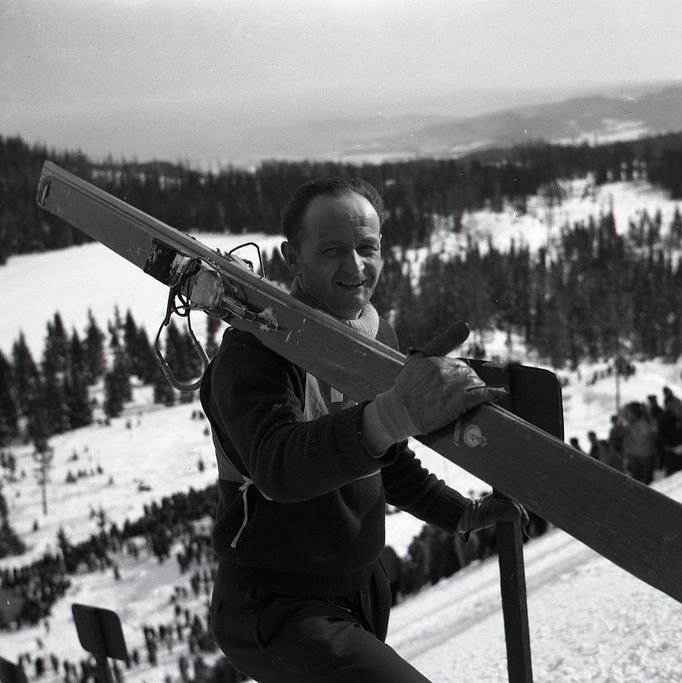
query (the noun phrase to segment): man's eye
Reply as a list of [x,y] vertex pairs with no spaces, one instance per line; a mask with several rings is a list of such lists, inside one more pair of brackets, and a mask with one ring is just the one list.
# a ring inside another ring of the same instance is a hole
[[358,253],[363,256],[370,256],[378,252],[381,248],[377,245],[363,245],[358,249]]

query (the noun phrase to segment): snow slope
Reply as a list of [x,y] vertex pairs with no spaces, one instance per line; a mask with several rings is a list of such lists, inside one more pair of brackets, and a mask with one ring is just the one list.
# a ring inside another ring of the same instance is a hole
[[[534,679],[538,683],[619,682],[638,683],[679,682],[682,678],[682,653],[679,638],[682,627],[682,610],[677,602],[634,578],[558,529],[525,545],[526,570]],[[393,612],[388,641],[429,678],[440,683],[480,683],[506,680],[504,640],[496,562],[487,561],[480,566],[472,566],[421,594],[413,600],[397,606]],[[678,475],[655,486],[678,501],[682,500],[682,476]]]
[[[639,582],[558,529],[525,545],[528,593],[535,680],[550,683],[586,681],[681,681],[679,634],[682,629],[682,611],[674,600]],[[202,434],[205,422],[191,419],[197,403],[167,409],[136,411],[115,420],[110,427],[91,426],[54,439],[55,463],[48,492],[49,518],[42,517],[39,492],[32,475],[30,448],[16,449],[20,468],[28,474],[16,482],[3,481],[3,490],[9,504],[11,523],[32,546],[27,555],[2,562],[2,566],[21,565],[48,545],[55,547],[55,531],[63,525],[72,543],[97,530],[89,511],[104,506],[109,522],[137,516],[145,503],[177,490],[204,486],[215,479],[208,438]],[[496,563],[494,559],[473,565],[398,605],[393,611],[388,642],[436,683],[505,681],[505,652]],[[129,648],[142,646],[142,625],[171,621],[173,587],[188,584],[188,576],[179,574],[175,560],[160,564],[143,551],[141,563],[120,557],[121,582],[115,582],[111,571],[80,574],[64,599],[56,603],[48,634],[42,626],[1,635],[0,656],[14,661],[21,652],[36,651],[36,637],[43,639],[45,650],[76,661],[83,657],[71,619],[70,606],[74,601],[113,609],[120,614]],[[402,554],[421,524],[403,512],[387,516],[387,540]],[[178,647],[172,653],[162,653],[158,669],[140,668],[126,676],[126,681],[162,681],[166,673],[177,677]],[[472,483],[465,475],[419,445],[425,463],[465,492]],[[100,464],[105,472],[83,480],[76,486],[64,483],[65,472],[75,464],[68,459],[74,450],[82,455],[76,465]],[[682,474],[655,484],[665,494],[682,501]],[[208,599],[206,592],[187,604],[203,615]],[[152,491],[137,493],[137,482],[143,478]],[[202,474],[197,466],[199,457],[208,465]],[[39,520],[39,531],[30,530],[34,519]]]

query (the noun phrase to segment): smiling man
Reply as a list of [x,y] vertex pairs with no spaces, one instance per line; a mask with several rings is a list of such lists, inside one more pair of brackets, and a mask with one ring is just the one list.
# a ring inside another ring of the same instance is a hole
[[[455,359],[414,356],[406,364],[391,388],[370,402],[358,404],[263,346],[249,333],[229,329],[204,377],[200,398],[212,426],[219,471],[219,503],[213,534],[214,549],[220,559],[211,606],[211,629],[219,646],[235,668],[262,683],[342,681],[403,683],[427,680],[385,643],[391,599],[389,581],[379,558],[385,543],[385,506],[388,502],[450,532],[465,532],[525,514],[518,506],[488,497],[475,501],[465,498],[426,470],[407,445],[408,436],[428,433],[450,422],[477,405],[500,397],[501,390],[488,388],[466,364]],[[378,315],[370,301],[381,272],[382,201],[375,188],[360,179],[320,178],[300,186],[282,213],[283,255],[294,278],[291,295],[346,322],[364,334],[396,348],[397,342],[391,326]]]
[[294,295],[304,296],[326,311],[341,319],[356,320],[366,308],[377,284],[382,267],[381,250],[381,202],[365,184],[356,183],[357,188],[364,189],[365,194],[354,192],[313,194],[309,202],[304,201],[321,186],[343,186],[342,182],[329,180],[312,183],[299,193],[288,207],[283,216],[283,231],[288,240],[282,244],[282,253],[295,279]]

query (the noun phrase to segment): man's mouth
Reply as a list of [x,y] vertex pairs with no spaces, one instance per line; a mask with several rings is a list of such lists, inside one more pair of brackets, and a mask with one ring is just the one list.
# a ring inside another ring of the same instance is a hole
[[337,284],[342,287],[350,290],[360,288],[366,284],[366,280],[362,280],[357,282],[350,282],[338,281]]

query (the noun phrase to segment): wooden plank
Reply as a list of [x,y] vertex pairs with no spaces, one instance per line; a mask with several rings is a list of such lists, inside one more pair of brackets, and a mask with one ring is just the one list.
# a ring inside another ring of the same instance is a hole
[[527,599],[521,525],[520,522],[497,522],[496,527],[496,535],[505,636],[508,674],[509,683],[532,683],[533,679],[529,624],[528,620]]

